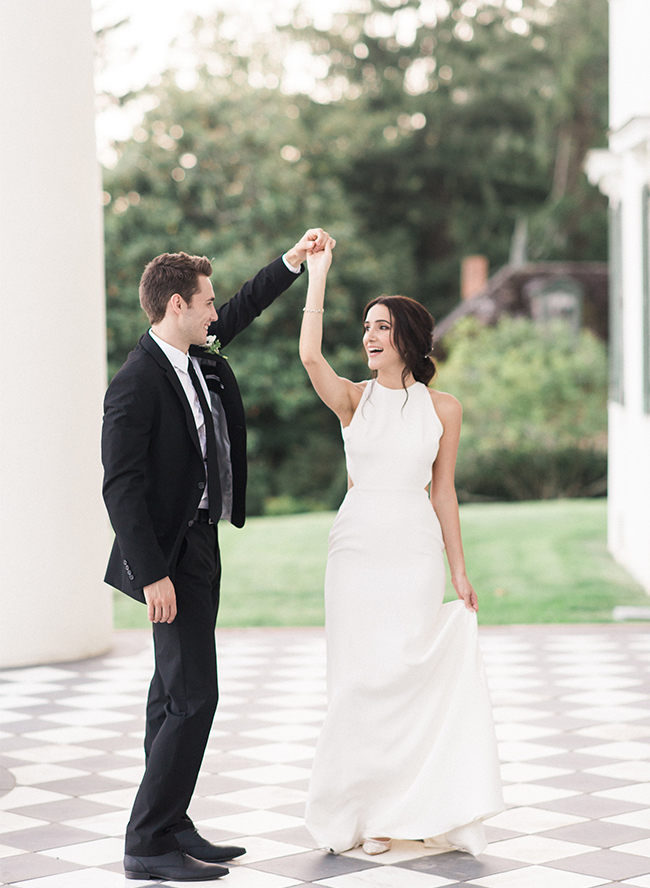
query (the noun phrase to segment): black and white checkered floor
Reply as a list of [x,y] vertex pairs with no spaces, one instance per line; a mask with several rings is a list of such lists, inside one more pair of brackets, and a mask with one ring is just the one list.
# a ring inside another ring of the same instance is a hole
[[[461,853],[430,854],[419,842],[397,842],[389,853],[369,859],[359,849],[339,856],[316,850],[302,820],[311,757],[325,706],[323,631],[318,629],[219,630],[218,636],[222,699],[190,814],[207,838],[246,845],[248,852],[219,884],[233,888],[286,888],[311,884],[333,888],[438,888],[463,884],[499,888],[591,888],[611,884],[650,888],[650,634],[642,625],[485,627],[480,634],[490,678],[508,810],[489,821],[489,850],[477,859]],[[142,766],[143,705],[151,669],[151,649],[147,632],[121,631],[111,655],[79,663],[0,671],[0,883],[33,888],[111,888],[153,884],[126,880],[122,874],[123,832]]]

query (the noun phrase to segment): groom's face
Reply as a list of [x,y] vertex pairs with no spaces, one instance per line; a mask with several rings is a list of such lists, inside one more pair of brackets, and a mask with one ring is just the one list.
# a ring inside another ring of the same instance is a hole
[[199,290],[193,294],[189,305],[183,301],[179,321],[184,337],[190,345],[205,345],[210,324],[217,320],[218,315],[214,307],[214,293],[211,281],[208,277],[201,275],[199,279]]

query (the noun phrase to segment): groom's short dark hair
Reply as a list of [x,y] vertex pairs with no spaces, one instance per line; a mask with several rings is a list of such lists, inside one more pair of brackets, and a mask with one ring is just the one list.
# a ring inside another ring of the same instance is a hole
[[206,257],[193,256],[183,252],[161,254],[148,263],[141,278],[139,290],[140,304],[147,315],[151,324],[156,324],[163,320],[169,300],[173,294],[178,293],[189,306],[192,297],[199,287],[199,276],[211,277],[212,273],[212,265]]

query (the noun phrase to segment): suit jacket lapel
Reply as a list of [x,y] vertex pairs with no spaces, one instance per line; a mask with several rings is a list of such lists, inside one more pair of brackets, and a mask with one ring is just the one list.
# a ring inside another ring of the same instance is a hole
[[139,344],[143,348],[152,356],[164,371],[170,383],[180,400],[184,410],[188,431],[200,456],[203,460],[203,456],[194,417],[185,392],[181,384],[175,369],[157,344],[149,334],[145,333],[141,338]]

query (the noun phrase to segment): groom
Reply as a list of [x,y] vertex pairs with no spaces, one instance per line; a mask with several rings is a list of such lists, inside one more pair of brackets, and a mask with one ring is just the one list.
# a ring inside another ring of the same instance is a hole
[[105,472],[103,494],[116,537],[106,573],[105,581],[146,604],[153,626],[155,668],[147,703],[145,743],[146,767],[127,828],[124,864],[127,878],[197,881],[219,878],[229,872],[221,863],[245,853],[244,847],[213,845],[199,835],[187,813],[200,768],[218,699],[215,639],[221,569],[216,525],[222,518],[241,528],[245,518],[246,453],[244,408],[234,375],[225,358],[204,348],[209,335],[224,347],[292,284],[301,271],[307,252],[320,250],[329,238],[322,229],[311,229],[283,256],[264,268],[216,312],[209,260],[181,253],[160,255],[147,264],[140,283],[140,302],[152,324],[107,389],[101,451]]

